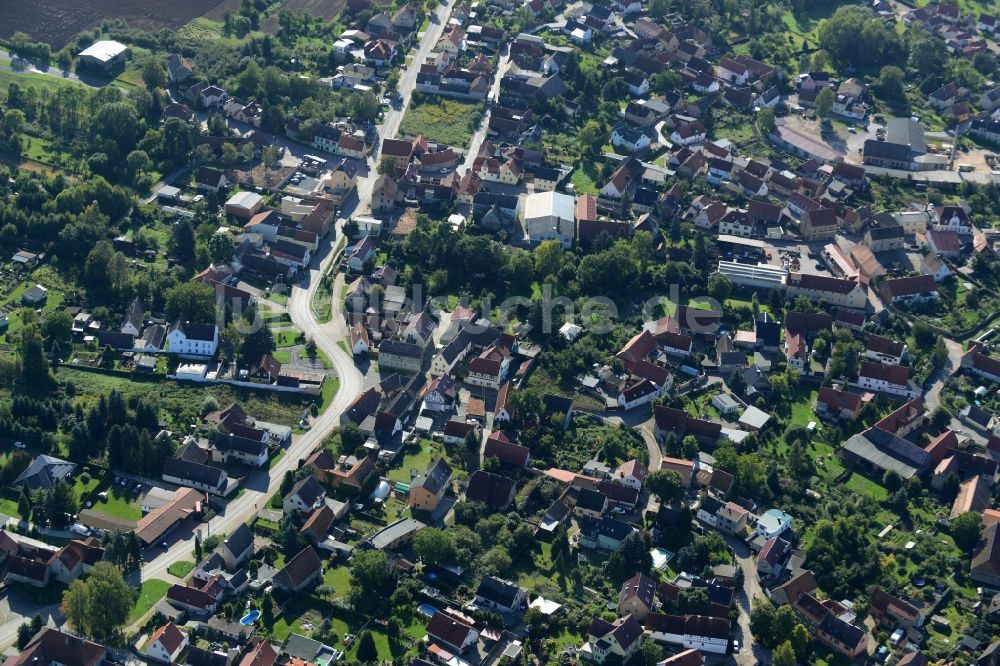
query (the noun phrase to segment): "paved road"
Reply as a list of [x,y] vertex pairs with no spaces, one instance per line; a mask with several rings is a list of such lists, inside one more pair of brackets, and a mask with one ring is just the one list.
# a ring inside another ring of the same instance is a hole
[[739,610],[739,616],[738,620],[739,632],[738,636],[742,646],[739,654],[735,655],[735,663],[741,666],[751,666],[770,663],[770,653],[756,645],[750,630],[750,622],[749,615],[753,600],[759,598],[766,598],[764,592],[759,583],[754,554],[744,541],[730,535],[723,535],[729,546],[733,549],[737,564],[741,568],[744,578],[744,586],[738,596],[737,602]]
[[14,62],[24,66],[23,71],[26,73],[35,73],[47,75],[60,79],[72,81],[93,87],[100,87],[94,83],[86,81],[82,79],[74,73],[43,65],[21,58],[1,49],[0,52],[0,62],[11,63],[14,70]]
[[[464,161],[465,173],[472,169],[473,164],[479,153],[480,149],[486,138],[488,131],[491,109],[487,109],[481,120],[480,126],[471,138]],[[501,80],[510,65],[509,50],[507,54],[502,55],[498,62],[495,78],[491,87],[489,99],[498,100]]]

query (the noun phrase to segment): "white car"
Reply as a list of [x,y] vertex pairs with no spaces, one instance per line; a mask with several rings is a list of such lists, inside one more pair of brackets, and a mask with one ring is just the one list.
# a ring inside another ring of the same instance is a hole
[[737,654],[740,652],[741,646],[740,642],[738,639],[734,639],[733,644],[733,654]]

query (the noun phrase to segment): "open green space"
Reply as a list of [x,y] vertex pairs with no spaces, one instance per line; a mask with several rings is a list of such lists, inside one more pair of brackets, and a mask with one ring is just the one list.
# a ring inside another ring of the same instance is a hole
[[[156,398],[166,415],[176,423],[189,424],[192,418],[200,418],[206,398],[213,397],[219,406],[224,407],[237,400],[248,413],[261,420],[291,426],[296,424],[302,412],[314,399],[309,396],[286,393],[256,391],[218,384],[210,387],[185,384],[167,380],[135,382],[126,377],[89,372],[61,366],[56,374],[60,381],[71,381],[75,385],[77,395],[87,402],[96,402],[96,397],[117,388],[127,398],[133,395]],[[324,388],[324,399],[328,389]]]
[[389,480],[406,483],[410,483],[413,477],[412,471],[419,475],[436,459],[443,455],[443,448],[432,440],[422,439],[415,445],[410,445],[404,451],[404,455],[399,465],[388,472]]
[[166,593],[170,586],[168,582],[158,579],[149,579],[143,581],[140,588],[138,597],[129,615],[129,622],[133,622],[139,619],[153,607]]
[[185,578],[195,568],[195,563],[190,561],[183,560],[175,562],[167,568],[168,573],[179,578]]
[[462,147],[467,146],[483,114],[483,107],[482,103],[466,102],[439,97],[424,96],[417,94],[412,98],[411,103],[400,125],[400,135],[412,136],[422,135],[429,141],[452,146]]

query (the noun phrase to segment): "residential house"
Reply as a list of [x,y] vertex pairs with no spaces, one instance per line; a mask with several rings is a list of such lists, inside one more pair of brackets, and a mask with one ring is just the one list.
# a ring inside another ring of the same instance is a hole
[[629,661],[637,651],[644,637],[643,628],[638,619],[631,615],[627,615],[611,622],[598,618],[593,619],[588,630],[587,643],[584,650],[589,652],[590,661],[596,664],[603,664],[607,661],[614,663],[623,663]]
[[920,275],[920,276],[891,279],[882,283],[880,291],[885,300],[896,305],[909,305],[925,303],[932,300],[937,300],[939,296],[936,283],[933,277],[929,275]]
[[313,546],[306,546],[303,550],[290,559],[286,564],[273,578],[273,585],[278,589],[288,593],[294,593],[299,592],[322,579],[322,563]]
[[880,392],[903,396],[910,398],[914,397],[918,394],[911,386],[909,376],[909,368],[898,365],[888,365],[864,361],[860,367],[857,384],[860,388]]
[[451,615],[437,610],[427,624],[427,638],[432,642],[455,654],[460,655],[466,653],[476,645],[479,639],[479,633],[471,626]]
[[411,508],[429,511],[434,511],[438,506],[449,488],[452,472],[451,468],[444,459],[439,459],[433,463],[421,474],[411,482],[408,504]]
[[326,492],[313,476],[307,476],[297,482],[282,500],[282,509],[285,514],[303,513],[308,514],[325,504]]
[[645,574],[640,572],[623,582],[619,594],[618,611],[622,616],[630,615],[641,621],[645,619],[646,615],[656,609],[655,597],[657,586],[657,582]]
[[527,589],[509,581],[501,579],[491,575],[484,575],[475,593],[474,604],[481,609],[486,609],[505,614],[511,614],[523,610],[527,607]]
[[868,339],[864,355],[865,358],[879,363],[890,365],[900,365],[906,355],[907,347],[904,343],[894,341],[878,335],[872,334]]
[[187,634],[183,632],[171,621],[156,630],[150,637],[144,647],[144,652],[149,659],[159,662],[169,664],[175,663],[180,655],[187,646],[189,642]]

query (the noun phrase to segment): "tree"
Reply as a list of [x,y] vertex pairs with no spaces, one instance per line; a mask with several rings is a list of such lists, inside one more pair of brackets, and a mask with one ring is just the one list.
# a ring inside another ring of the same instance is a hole
[[722,305],[732,292],[733,285],[727,276],[721,273],[716,272],[710,276],[707,287],[709,295]]
[[239,158],[238,151],[232,143],[227,142],[222,145],[221,156],[220,160],[223,166],[228,169],[233,167]]
[[795,654],[796,660],[803,663],[807,663],[809,654],[809,647],[811,640],[808,631],[804,625],[800,624],[796,624],[791,634],[790,641]]
[[265,592],[261,599],[261,621],[263,626],[268,629],[272,629],[274,622],[274,615],[273,602],[270,593]]
[[389,158],[383,157],[378,166],[378,174],[395,177],[397,171],[395,162]]
[[228,233],[216,233],[211,236],[208,243],[208,248],[211,261],[217,264],[227,264],[232,260],[234,253],[234,248],[232,239]]
[[816,115],[822,119],[826,119],[830,114],[834,100],[834,94],[832,89],[830,86],[826,86],[817,94],[815,102],[816,111]]
[[776,128],[775,113],[772,107],[763,107],[757,114],[757,124],[762,133],[769,134],[773,133]]
[[750,626],[751,632],[755,639],[765,647],[771,649],[776,645],[774,630],[775,616],[775,609],[768,601],[758,601],[753,606],[750,615]]
[[594,120],[589,120],[578,130],[577,137],[579,143],[588,154],[599,153],[608,139],[608,132],[606,127]]
[[18,498],[18,513],[23,520],[29,520],[31,512],[31,504],[27,494],[26,494],[22,488]]
[[126,623],[137,596],[137,590],[126,583],[119,569],[109,562],[98,562],[86,579],[76,579],[63,594],[61,611],[71,626],[80,633],[100,641],[110,638]]
[[44,388],[49,386],[51,382],[51,376],[47,359],[45,355],[43,340],[38,324],[33,322],[21,329],[17,347],[21,363],[21,374],[22,380],[27,386],[37,388]]
[[18,626],[17,635],[17,650],[23,650],[31,640],[33,633],[31,630],[30,622],[26,621]]
[[171,237],[170,249],[173,255],[182,263],[188,263],[194,260],[195,256],[195,241],[194,232],[190,222],[186,219],[182,219],[174,224]]
[[655,666],[663,657],[663,650],[654,640],[646,640],[641,643],[635,656],[631,663],[637,666]]
[[413,547],[414,551],[426,565],[434,565],[451,563],[455,556],[455,547],[453,539],[449,533],[441,529],[428,527],[419,531],[415,536]]
[[199,282],[188,281],[169,288],[166,293],[166,314],[171,321],[180,318],[194,322],[209,323],[214,322],[216,318],[214,290],[210,286]]
[[480,557],[479,563],[483,570],[494,575],[501,575],[507,572],[512,565],[512,559],[510,555],[504,547],[498,545],[489,550]]
[[772,656],[772,662],[773,666],[795,666],[796,662],[796,656],[791,642],[786,640],[775,649]]
[[369,631],[364,631],[360,637],[356,655],[357,660],[362,663],[372,663],[378,660],[378,655],[377,648],[373,637]]
[[549,240],[541,242],[533,251],[534,268],[536,276],[540,279],[557,274],[562,265],[563,249],[561,243],[557,240]]
[[195,561],[201,563],[203,554],[201,538],[199,533],[196,533],[195,536],[194,547],[194,551]]
[[73,318],[66,312],[61,310],[52,313],[48,315],[45,321],[45,334],[51,341],[60,342],[69,340],[72,333]]
[[370,612],[377,608],[384,597],[383,593],[391,580],[388,568],[388,561],[384,552],[376,550],[355,553],[351,560],[351,586],[350,599],[353,606],[361,612]]
[[162,66],[155,58],[151,57],[144,64],[142,72],[142,78],[147,88],[151,92],[164,86],[166,82],[166,72]]
[[294,475],[292,470],[287,470],[282,479],[279,490],[279,494],[282,498],[288,495],[291,491],[294,485],[295,481]]
[[658,469],[648,474],[646,481],[646,488],[658,497],[661,503],[665,503],[675,500],[680,500],[683,496],[683,481],[681,475],[675,471],[664,469]]
[[969,511],[958,516],[951,522],[950,529],[951,533],[956,545],[965,552],[970,553],[980,537],[981,521],[982,517],[980,513],[973,511]]
[[903,100],[905,96],[904,89],[904,72],[898,67],[888,65],[881,68],[880,75],[875,86],[878,95],[884,99],[892,101],[898,101]]

